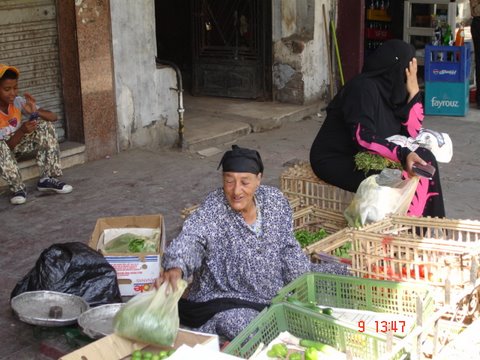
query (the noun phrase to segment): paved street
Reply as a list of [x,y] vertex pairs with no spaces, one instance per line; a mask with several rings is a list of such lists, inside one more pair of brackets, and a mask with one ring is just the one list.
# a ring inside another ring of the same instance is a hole
[[[184,208],[201,201],[209,191],[220,185],[220,171],[216,169],[222,153],[204,158],[198,154],[170,149],[148,150],[137,149],[125,152],[65,170],[64,180],[74,186],[74,192],[66,195],[42,195],[35,190],[35,181],[28,181],[28,196],[26,205],[10,206],[8,189],[0,190],[0,213],[3,219],[0,225],[0,236],[2,243],[0,254],[0,265],[2,272],[0,295],[0,359],[44,359],[55,340],[39,339],[33,327],[22,323],[13,316],[8,302],[10,293],[17,281],[32,268],[41,251],[54,243],[78,241],[87,243],[98,217],[162,213],[165,218],[167,239],[171,239],[178,233],[182,222],[180,211]],[[452,163],[440,165],[440,170],[448,218],[480,219],[480,140],[480,111],[472,107],[468,117],[426,117],[425,127],[450,134],[455,148]],[[280,128],[264,132],[247,134],[236,141],[239,145],[257,149],[262,155],[265,166],[264,183],[278,186],[280,173],[291,163],[300,159],[308,159],[309,148],[324,117],[314,114],[299,122],[285,124]],[[229,144],[222,144],[219,148],[226,150]],[[60,351],[66,348],[64,344],[57,347]]]

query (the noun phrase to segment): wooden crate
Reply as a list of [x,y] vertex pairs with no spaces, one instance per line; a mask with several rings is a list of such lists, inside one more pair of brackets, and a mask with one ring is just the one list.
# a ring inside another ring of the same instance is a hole
[[443,303],[451,297],[455,300],[455,296],[478,279],[478,260],[480,252],[480,222],[469,220],[457,220],[433,218],[418,218],[402,216],[392,216],[384,220],[350,232],[352,244],[352,270],[355,276],[416,283],[423,283],[434,288],[434,297],[439,303]]
[[321,254],[324,253],[334,255],[334,251],[348,242],[352,241],[350,228],[345,228],[332,234],[317,242],[306,247],[305,247],[304,251],[314,260],[319,259]]
[[298,207],[293,214],[293,224],[294,230],[304,229],[313,232],[321,229],[325,229],[327,233],[332,234],[344,229],[347,225],[346,220],[342,214],[326,210],[320,209],[312,205],[305,207]]
[[480,242],[480,221],[476,220],[435,218],[427,217],[413,217],[396,215],[392,215],[384,220],[364,226],[361,231],[384,234],[399,235],[414,239],[422,239],[427,238],[434,239],[447,240],[459,242]]
[[280,188],[287,198],[299,197],[304,206],[314,205],[323,210],[328,210],[343,214],[344,211],[353,199],[354,193],[349,192],[332,185],[326,183],[318,178],[313,172],[309,163],[301,163],[291,167],[282,173],[280,179]]
[[[319,209],[315,206],[311,205],[306,207],[300,208],[293,213],[293,223],[294,231],[302,230],[306,230],[311,232],[315,232],[321,229],[325,230],[328,236],[320,240],[313,244],[307,246],[302,250],[315,262],[320,262],[325,260],[332,261],[335,259],[327,255],[332,255],[336,256],[335,251],[350,240],[347,235],[348,233],[347,223],[342,214],[327,210]],[[336,258],[337,261],[345,262],[349,264],[350,260],[343,260]]]

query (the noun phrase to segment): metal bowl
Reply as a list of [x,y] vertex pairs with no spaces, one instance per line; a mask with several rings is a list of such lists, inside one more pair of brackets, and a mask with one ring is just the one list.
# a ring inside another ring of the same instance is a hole
[[20,294],[11,299],[11,306],[15,314],[22,321],[34,325],[38,325],[50,327],[54,327],[75,324],[79,315],[90,308],[87,302],[80,297],[75,295],[68,294],[52,291],[33,291]]
[[78,324],[84,333],[92,339],[97,339],[113,333],[113,321],[116,314],[124,304],[122,303],[115,303],[113,304],[108,304],[89,309],[88,311],[82,313],[78,318]]

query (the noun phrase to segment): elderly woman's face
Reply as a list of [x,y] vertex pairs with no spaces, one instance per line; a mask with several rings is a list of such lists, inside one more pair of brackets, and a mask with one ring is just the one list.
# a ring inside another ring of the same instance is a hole
[[226,197],[230,205],[234,210],[242,212],[247,210],[253,203],[254,194],[257,188],[260,184],[261,174],[256,175],[251,173],[246,173],[224,172],[223,175],[223,186]]

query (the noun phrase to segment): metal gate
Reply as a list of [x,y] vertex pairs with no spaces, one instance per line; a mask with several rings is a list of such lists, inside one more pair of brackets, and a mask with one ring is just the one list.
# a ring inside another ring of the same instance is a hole
[[221,96],[239,98],[254,98],[267,99],[271,97],[271,49],[265,45],[271,43],[271,1],[259,0],[193,0],[193,78],[192,91],[194,95],[202,95]]
[[59,119],[55,124],[59,141],[63,141],[65,137],[63,103],[58,48],[58,39],[55,0],[0,0],[0,62],[17,67],[20,71],[19,88],[19,95],[26,91],[32,94],[41,106],[56,113]]

